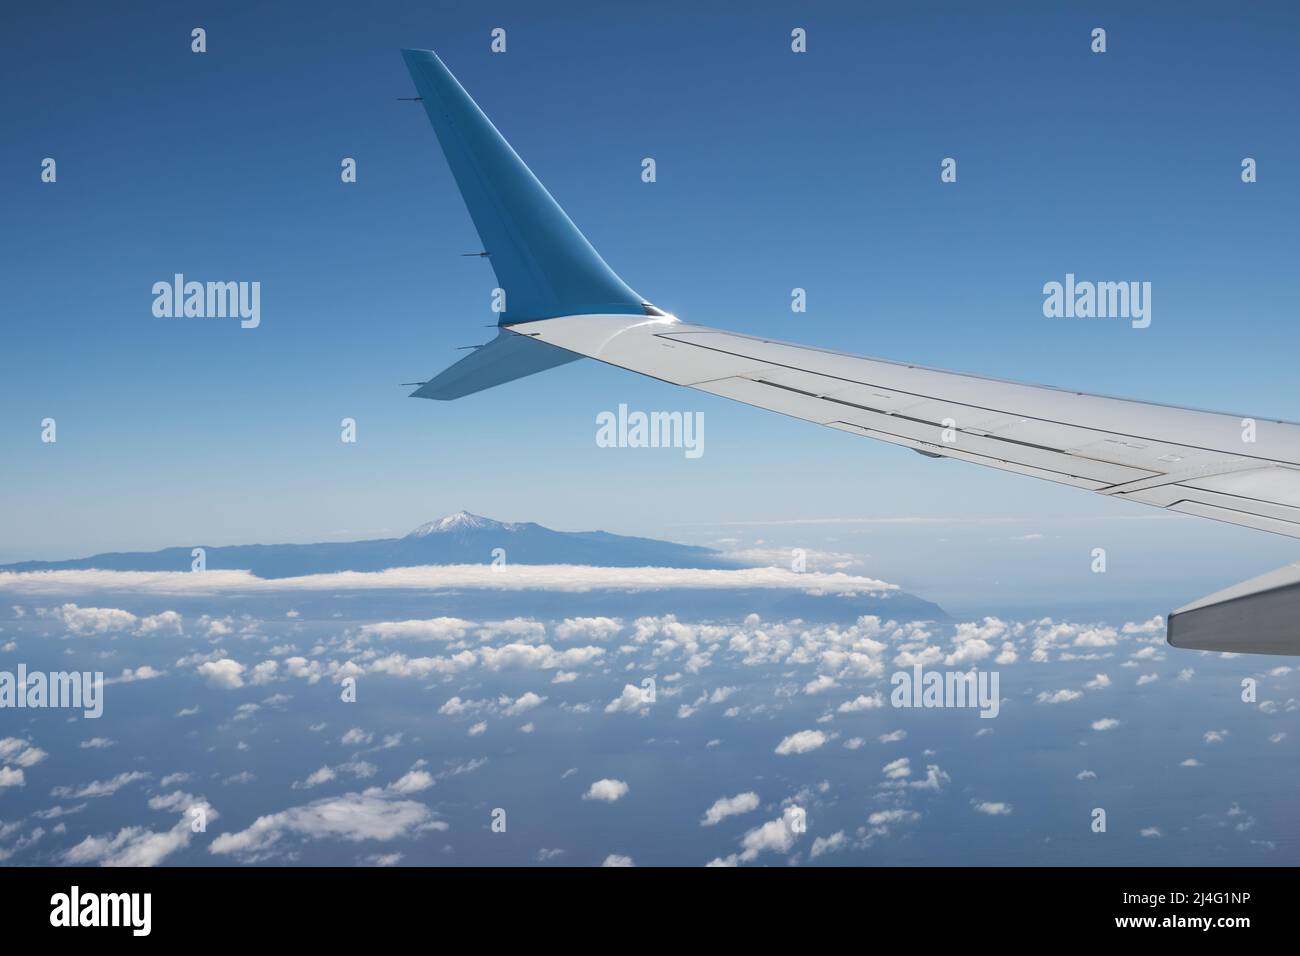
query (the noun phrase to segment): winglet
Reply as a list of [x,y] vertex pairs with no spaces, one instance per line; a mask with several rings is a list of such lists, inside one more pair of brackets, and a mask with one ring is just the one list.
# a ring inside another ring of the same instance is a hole
[[402,54],[505,296],[505,309],[499,320],[502,325],[575,314],[593,313],[640,314],[643,300],[613,272],[433,51],[405,49]]

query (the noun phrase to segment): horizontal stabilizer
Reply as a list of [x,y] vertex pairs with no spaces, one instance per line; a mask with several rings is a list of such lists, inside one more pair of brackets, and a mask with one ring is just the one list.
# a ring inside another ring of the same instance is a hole
[[579,359],[580,355],[536,340],[528,336],[500,329],[495,339],[483,345],[421,386],[410,397],[446,400],[458,398]]
[[1166,636],[1170,645],[1181,648],[1226,652],[1289,655],[1300,654],[1300,561],[1202,598],[1169,614]]

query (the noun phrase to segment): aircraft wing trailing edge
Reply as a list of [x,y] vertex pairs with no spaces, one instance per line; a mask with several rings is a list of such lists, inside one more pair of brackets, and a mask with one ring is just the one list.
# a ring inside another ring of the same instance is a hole
[[[431,51],[404,51],[404,56],[506,297],[499,338],[414,392],[415,397],[454,398],[583,357],[854,434],[897,444],[933,457],[950,458],[1061,483],[1114,498],[1300,538],[1300,424],[1128,400],[867,358],[688,324],[651,306],[618,278]],[[1251,653],[1300,654],[1300,568],[1299,563],[1195,602],[1170,615],[1168,638],[1174,647]]]

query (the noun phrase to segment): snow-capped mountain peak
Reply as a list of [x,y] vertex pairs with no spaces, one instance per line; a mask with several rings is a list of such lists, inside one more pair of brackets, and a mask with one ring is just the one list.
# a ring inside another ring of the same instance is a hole
[[435,534],[469,531],[493,530],[508,531],[514,530],[517,526],[510,523],[504,523],[470,513],[462,510],[419,526],[408,534],[406,538],[420,538]]

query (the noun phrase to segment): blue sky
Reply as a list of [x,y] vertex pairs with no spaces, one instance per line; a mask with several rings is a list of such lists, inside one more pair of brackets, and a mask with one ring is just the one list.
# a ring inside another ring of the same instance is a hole
[[[0,736],[0,863],[681,863],[1295,863],[1299,672],[1284,660],[1172,650],[1160,615],[1191,599],[1294,559],[1296,542],[911,453],[583,361],[453,403],[412,400],[398,383],[424,380],[491,336],[491,271],[446,167],[398,50],[433,47],[623,279],[649,300],[688,321],[873,356],[1156,401],[1300,421],[1296,351],[1299,14],[1292,5],[1157,4],[779,3],[677,5],[390,3],[355,6],[237,3],[27,5],[4,31],[0,365],[0,563],[125,549],[390,537],[459,508],[505,520],[653,536],[783,560],[793,547],[815,552],[807,576],[764,568],[668,576],[635,568],[611,586],[603,568],[466,566],[257,582],[240,570],[0,575],[0,677],[18,668],[99,670],[109,677],[103,719],[6,709]],[[914,665],[1001,674],[1000,715],[899,709],[887,702],[893,675]],[[1152,325],[1044,318],[1041,289],[1065,276],[1152,283]],[[151,286],[179,272],[198,280],[261,282],[261,324],[153,316]],[[596,446],[596,414],[619,407],[704,412],[705,454]],[[926,621],[873,590],[882,580],[944,607],[947,619]],[[196,804],[215,812],[203,836],[186,825]],[[1096,807],[1111,814],[1105,838],[1087,828]],[[808,30],[808,54],[790,53],[791,28]],[[808,811],[806,835],[785,825],[792,807]],[[659,686],[653,707],[636,703],[643,678]],[[1108,30],[1108,53],[1089,52],[1092,28]],[[958,160],[958,182],[939,183],[942,158]],[[193,27],[207,29],[208,53],[189,52]],[[1258,161],[1259,182],[1240,182],[1242,157]],[[340,182],[342,158],[358,160],[358,183]],[[488,829],[495,807],[510,813],[505,836]],[[1107,574],[1090,573],[1093,548],[1107,548]],[[58,183],[39,181],[44,157],[58,160]],[[488,51],[494,27],[507,30],[507,54]],[[790,312],[792,288],[807,289],[808,312]],[[342,418],[357,420],[358,442],[339,441]],[[57,444],[39,441],[45,417],[58,420]],[[645,156],[657,160],[657,183],[640,181]]]
[[[1297,153],[1295,9],[1262,4],[1245,23],[1223,5],[1015,4],[976,13],[966,4],[749,4],[613,9],[603,4],[387,4],[325,10],[311,4],[180,4],[111,11],[94,4],[22,9],[0,45],[13,80],[5,85],[3,385],[0,560],[174,545],[389,535],[461,507],[496,517],[709,542],[724,536],[826,545],[825,527],[775,532],[765,523],[807,518],[960,518],[968,523],[859,532],[852,545],[880,563],[871,570],[936,600],[1076,600],[1089,548],[1111,543],[1142,576],[1111,575],[1103,600],[1185,599],[1293,558],[1288,541],[1206,522],[1132,519],[1159,513],[859,440],[584,362],[451,404],[411,400],[397,383],[424,379],[488,336],[490,275],[466,212],[422,114],[397,49],[434,47],[608,261],[638,292],[686,320],[876,356],[1166,402],[1300,420],[1293,375],[1298,199],[1288,164]],[[595,447],[594,414],[619,404],[706,412],[705,457]],[[1153,282],[1153,325],[1044,319],[1041,286],[1066,274]],[[261,281],[263,324],[154,318],[149,287],[179,271],[192,278]],[[190,28],[207,28],[209,53],[189,53]],[[341,417],[358,420],[358,444],[338,442]],[[939,160],[958,159],[958,183],[939,184]],[[39,443],[39,421],[58,419],[58,445]],[[789,52],[791,27],[808,29],[809,53]],[[1240,183],[1241,157],[1258,159],[1259,183]],[[1089,53],[1089,30],[1107,28],[1108,53]],[[339,182],[341,157],[358,159],[359,182]],[[488,31],[507,29],[508,53],[490,54]],[[808,313],[789,312],[792,287],[808,289]],[[58,159],[58,183],[38,181],[43,157]],[[642,157],[657,159],[658,182],[640,182]]]

